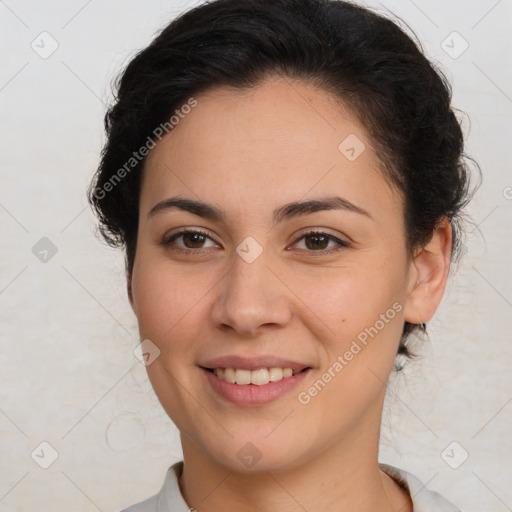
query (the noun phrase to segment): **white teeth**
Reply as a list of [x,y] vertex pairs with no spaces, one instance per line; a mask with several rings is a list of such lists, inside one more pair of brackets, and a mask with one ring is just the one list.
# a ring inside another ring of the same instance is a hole
[[260,368],[262,369],[255,370],[251,372],[251,383],[255,385],[261,385],[266,384],[270,382],[269,377],[269,371],[265,368]]
[[281,380],[283,377],[283,370],[280,368],[270,368],[269,375],[269,380],[272,382]]
[[[221,378],[225,378],[223,379],[231,383],[235,383],[236,382],[235,375],[235,370],[234,370],[230,368],[226,368],[224,371],[224,376],[218,375]],[[221,371],[222,371],[222,369],[218,369]]]
[[213,373],[219,378],[228,382],[243,385],[251,384],[256,385],[264,385],[270,382],[275,382],[299,373],[302,370],[293,370],[290,368],[279,368],[274,367],[270,368],[260,368],[252,371],[250,370],[227,368],[214,368]]
[[290,368],[284,368],[283,371],[283,378],[290,377],[293,375],[293,370]]
[[235,380],[237,384],[250,384],[251,382],[251,373],[253,373],[249,370],[244,370],[236,369],[235,372]]

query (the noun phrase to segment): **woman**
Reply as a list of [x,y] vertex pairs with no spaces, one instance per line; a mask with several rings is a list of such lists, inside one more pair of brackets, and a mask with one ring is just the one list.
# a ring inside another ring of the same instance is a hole
[[183,460],[169,469],[160,493],[126,511],[253,511],[344,510],[395,512],[457,511],[455,506],[404,471],[378,462],[379,431],[386,386],[397,355],[408,356],[407,339],[415,330],[425,330],[443,295],[451,262],[459,248],[459,215],[469,196],[461,130],[450,106],[450,87],[398,25],[363,8],[345,2],[324,0],[216,0],[181,15],[130,62],[119,81],[116,102],[106,116],[107,141],[89,197],[100,219],[100,230],[109,244],[125,246],[128,296],[138,322],[147,374],[162,405],[181,433]]

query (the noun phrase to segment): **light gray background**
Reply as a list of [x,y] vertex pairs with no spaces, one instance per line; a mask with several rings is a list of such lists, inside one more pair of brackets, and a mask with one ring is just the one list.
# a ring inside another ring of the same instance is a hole
[[[136,51],[144,47],[171,18],[196,2],[124,0],[54,1],[0,0],[2,64],[0,68],[1,135],[0,244],[0,511],[114,511],[154,494],[160,487],[167,467],[181,457],[178,433],[161,408],[148,382],[145,370],[131,352],[138,341],[136,322],[126,297],[122,254],[101,244],[94,236],[94,219],[85,200],[85,189],[97,165],[102,144],[105,105],[110,99],[110,81]],[[467,150],[480,164],[485,178],[470,211],[477,229],[468,228],[468,253],[452,280],[439,311],[429,328],[431,341],[423,343],[422,357],[392,383],[383,421],[382,460],[409,470],[468,512],[501,512],[512,510],[511,462],[512,458],[511,313],[511,255],[512,177],[510,171],[512,99],[512,0],[392,0],[384,4],[416,31],[429,56],[438,62],[453,83],[454,105],[467,113],[466,131],[471,123]],[[42,237],[49,237],[58,252],[44,263],[31,250]],[[52,42],[38,35],[45,30],[59,43],[56,51],[44,60],[30,45],[47,52]],[[47,470],[36,464],[50,461],[51,451],[43,442],[53,445],[59,456]],[[457,53],[465,42],[451,32],[457,31],[470,47],[456,59],[442,49]],[[456,469],[450,468],[462,460],[466,450],[470,457]],[[366,3],[382,10],[380,3]]]

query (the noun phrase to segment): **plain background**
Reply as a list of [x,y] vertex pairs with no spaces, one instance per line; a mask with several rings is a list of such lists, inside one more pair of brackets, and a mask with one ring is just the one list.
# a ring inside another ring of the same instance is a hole
[[[121,0],[26,1],[0,0],[2,64],[0,68],[1,135],[0,244],[0,511],[115,511],[157,493],[169,465],[182,458],[178,433],[161,408],[149,385],[144,366],[132,355],[139,340],[136,321],[127,301],[122,253],[104,246],[95,236],[95,223],[85,198],[85,189],[95,170],[104,139],[103,118],[113,76],[176,15],[196,2]],[[512,2],[508,0],[393,0],[384,3],[417,33],[429,57],[437,62],[453,83],[455,106],[469,115],[464,124],[468,137],[467,152],[480,163],[484,179],[470,210],[475,225],[468,227],[467,252],[430,327],[430,341],[422,343],[421,357],[392,383],[383,421],[381,460],[411,471],[467,512],[504,512],[512,509],[511,466],[512,455],[511,316],[512,299],[511,258],[512,177],[510,170],[512,103]],[[52,43],[46,30],[59,46],[46,60],[30,45],[48,52]],[[47,470],[35,462],[50,461],[52,450],[41,442],[50,443],[58,457]],[[46,236],[53,245],[43,262],[36,254],[49,245]],[[382,12],[382,3],[366,2]]]

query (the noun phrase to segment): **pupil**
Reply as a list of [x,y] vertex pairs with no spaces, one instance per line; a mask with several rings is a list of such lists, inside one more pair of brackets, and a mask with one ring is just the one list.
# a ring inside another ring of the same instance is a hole
[[[328,243],[328,238],[324,235],[309,235],[306,239],[306,244],[309,249],[313,249],[318,248],[324,249],[326,247],[324,242],[322,245],[322,240],[323,242],[327,241]],[[308,240],[314,241],[312,243],[308,243]]]
[[[192,248],[194,248],[201,247],[201,243],[204,243],[204,240],[205,236],[201,234],[195,233],[186,233],[183,237],[186,246],[189,246],[189,244],[192,244]],[[198,244],[199,245],[194,245],[194,244]]]

